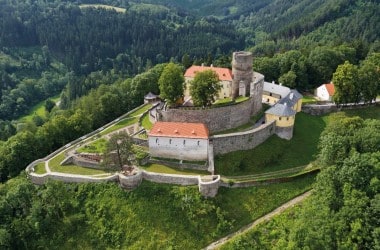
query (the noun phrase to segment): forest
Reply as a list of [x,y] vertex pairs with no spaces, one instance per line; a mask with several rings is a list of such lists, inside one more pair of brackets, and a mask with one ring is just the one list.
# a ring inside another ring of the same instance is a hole
[[[136,193],[125,194],[111,185],[96,187],[90,185],[65,185],[53,182],[43,187],[35,187],[27,181],[23,171],[29,163],[44,156],[75,139],[98,128],[141,104],[147,91],[159,94],[159,79],[166,64],[171,62],[183,71],[192,64],[201,64],[230,67],[232,51],[247,50],[254,53],[254,70],[265,75],[265,81],[274,81],[307,93],[312,92],[315,87],[333,80],[337,85],[337,102],[342,105],[349,102],[370,102],[380,94],[380,19],[380,4],[376,1],[347,0],[325,1],[298,0],[294,1],[270,0],[249,1],[237,0],[202,1],[198,0],[140,0],[132,2],[121,0],[22,1],[0,0],[0,184],[0,211],[0,249],[15,246],[21,250],[40,247],[52,248],[56,242],[64,242],[66,233],[87,230],[87,236],[96,230],[100,240],[86,241],[82,248],[91,248],[101,243],[118,249],[128,243],[121,235],[120,228],[111,227],[117,222],[100,221],[95,230],[81,225],[93,215],[100,220],[108,213],[105,204],[114,199],[110,206],[120,197],[147,205],[140,199],[171,193],[168,197],[155,200],[156,204],[171,202],[179,197],[184,203],[175,203],[173,213],[184,213],[185,207],[202,206],[200,210],[189,210],[186,216],[196,242],[200,224],[216,220],[214,236],[221,236],[230,230],[233,219],[227,220],[219,202],[204,200],[193,190],[148,185]],[[367,226],[368,216],[377,216],[379,147],[379,122],[348,118],[346,125],[349,129],[343,129],[335,123],[326,129],[321,139],[319,157],[325,168],[318,177],[315,186],[321,192],[292,225],[303,225],[277,246],[307,246],[315,242],[316,246],[336,248],[343,248],[354,242],[360,248],[375,248],[379,225],[377,221],[371,221]],[[335,218],[323,236],[302,240],[304,234],[315,235],[319,233],[307,227],[307,216],[316,216],[319,210],[324,211],[312,227],[318,229],[327,218]],[[81,4],[104,4],[122,8],[126,12],[85,6]],[[31,107],[41,102],[46,115],[30,114]],[[104,207],[95,205],[98,192],[103,194]],[[357,202],[361,213],[351,214],[348,208]],[[122,213],[129,216],[139,216],[132,213],[133,207],[129,207]],[[203,218],[199,225],[193,225],[192,218],[198,216]],[[31,121],[21,120],[22,115],[32,115]],[[355,221],[352,225],[343,224],[344,219]],[[334,138],[335,144],[331,146],[326,138]],[[322,242],[327,236],[332,237],[330,243]],[[156,212],[167,213],[171,206]],[[68,241],[65,246],[70,248],[75,242]],[[339,229],[340,235],[328,234]],[[59,101],[53,103],[52,98],[57,96]],[[202,238],[202,245],[210,240]],[[236,247],[245,246],[243,240]],[[59,227],[64,228],[59,232],[55,230]],[[55,235],[46,235],[51,230]],[[176,236],[171,234],[173,243]],[[38,235],[33,240],[30,235]]]

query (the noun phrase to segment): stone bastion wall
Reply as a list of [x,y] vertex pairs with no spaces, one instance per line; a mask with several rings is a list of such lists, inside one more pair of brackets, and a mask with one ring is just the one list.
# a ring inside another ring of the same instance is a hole
[[245,124],[249,122],[252,115],[254,115],[258,113],[261,107],[256,105],[254,98],[250,98],[250,99],[234,105],[201,109],[202,108],[171,108],[166,110],[162,110],[158,111],[158,120],[168,122],[179,122],[198,123],[202,123],[206,124],[208,128],[211,133],[225,130],[237,127]]
[[39,185],[43,185],[49,180],[53,180],[62,181],[68,183],[102,182],[108,182],[110,181],[119,183],[121,187],[128,189],[132,189],[137,187],[141,184],[142,180],[145,180],[157,183],[163,183],[187,186],[188,185],[197,185],[201,194],[206,197],[213,197],[217,195],[219,187],[220,179],[219,174],[208,179],[203,179],[199,176],[186,175],[166,174],[156,173],[144,171],[139,171],[134,175],[128,176],[118,173],[104,177],[96,177],[79,175],[56,173],[54,172],[42,174],[37,174],[33,172],[28,172],[28,177],[32,183]]
[[223,154],[235,151],[242,150],[246,150],[254,148],[265,141],[268,138],[275,133],[276,128],[275,127],[275,121],[271,121],[271,122],[264,124],[257,128],[247,131],[228,134],[219,135],[211,136],[210,139],[210,143],[212,140],[214,155]]

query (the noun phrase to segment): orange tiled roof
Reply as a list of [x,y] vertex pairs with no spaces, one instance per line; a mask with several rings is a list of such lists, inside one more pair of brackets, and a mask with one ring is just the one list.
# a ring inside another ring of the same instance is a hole
[[232,72],[230,69],[226,68],[213,67],[203,66],[196,66],[194,65],[189,68],[186,71],[184,76],[187,77],[195,77],[195,75],[197,72],[201,72],[207,70],[212,70],[218,74],[219,80],[224,81],[232,81]]
[[335,88],[333,83],[328,83],[330,84],[325,84],[325,86],[330,96],[333,96],[335,92]]
[[149,136],[158,136],[169,137],[190,138],[194,138],[207,139],[209,134],[209,132],[205,124],[199,123],[189,123],[169,122],[156,122],[153,127],[150,131]]

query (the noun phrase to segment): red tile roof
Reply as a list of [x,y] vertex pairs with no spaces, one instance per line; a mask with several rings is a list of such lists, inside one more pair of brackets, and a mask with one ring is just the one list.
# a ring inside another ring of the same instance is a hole
[[230,69],[226,68],[213,67],[203,66],[196,66],[194,65],[189,68],[186,71],[184,76],[187,77],[195,77],[195,75],[197,72],[201,72],[207,70],[212,70],[218,74],[219,80],[224,81],[232,81],[232,72]]
[[153,127],[150,131],[149,136],[175,137],[184,138],[194,138],[207,139],[209,135],[209,132],[205,124],[199,123],[190,123],[168,122],[156,122]]
[[335,88],[333,83],[328,83],[330,84],[324,84],[330,96],[333,96],[335,92]]

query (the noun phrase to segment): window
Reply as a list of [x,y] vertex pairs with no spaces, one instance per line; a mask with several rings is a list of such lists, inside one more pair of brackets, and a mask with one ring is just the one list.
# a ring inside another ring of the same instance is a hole
[[279,117],[280,122],[281,120],[281,118],[283,117]]
[[169,144],[171,144],[172,143],[172,139],[169,139]]
[[289,121],[289,117],[287,117],[287,121]]
[[186,141],[184,139],[183,144],[184,146]]
[[200,145],[200,141],[197,141],[197,145],[199,146]]
[[272,96],[272,93],[270,93],[270,96]]
[[160,139],[156,138],[156,144],[158,144],[158,140]]

